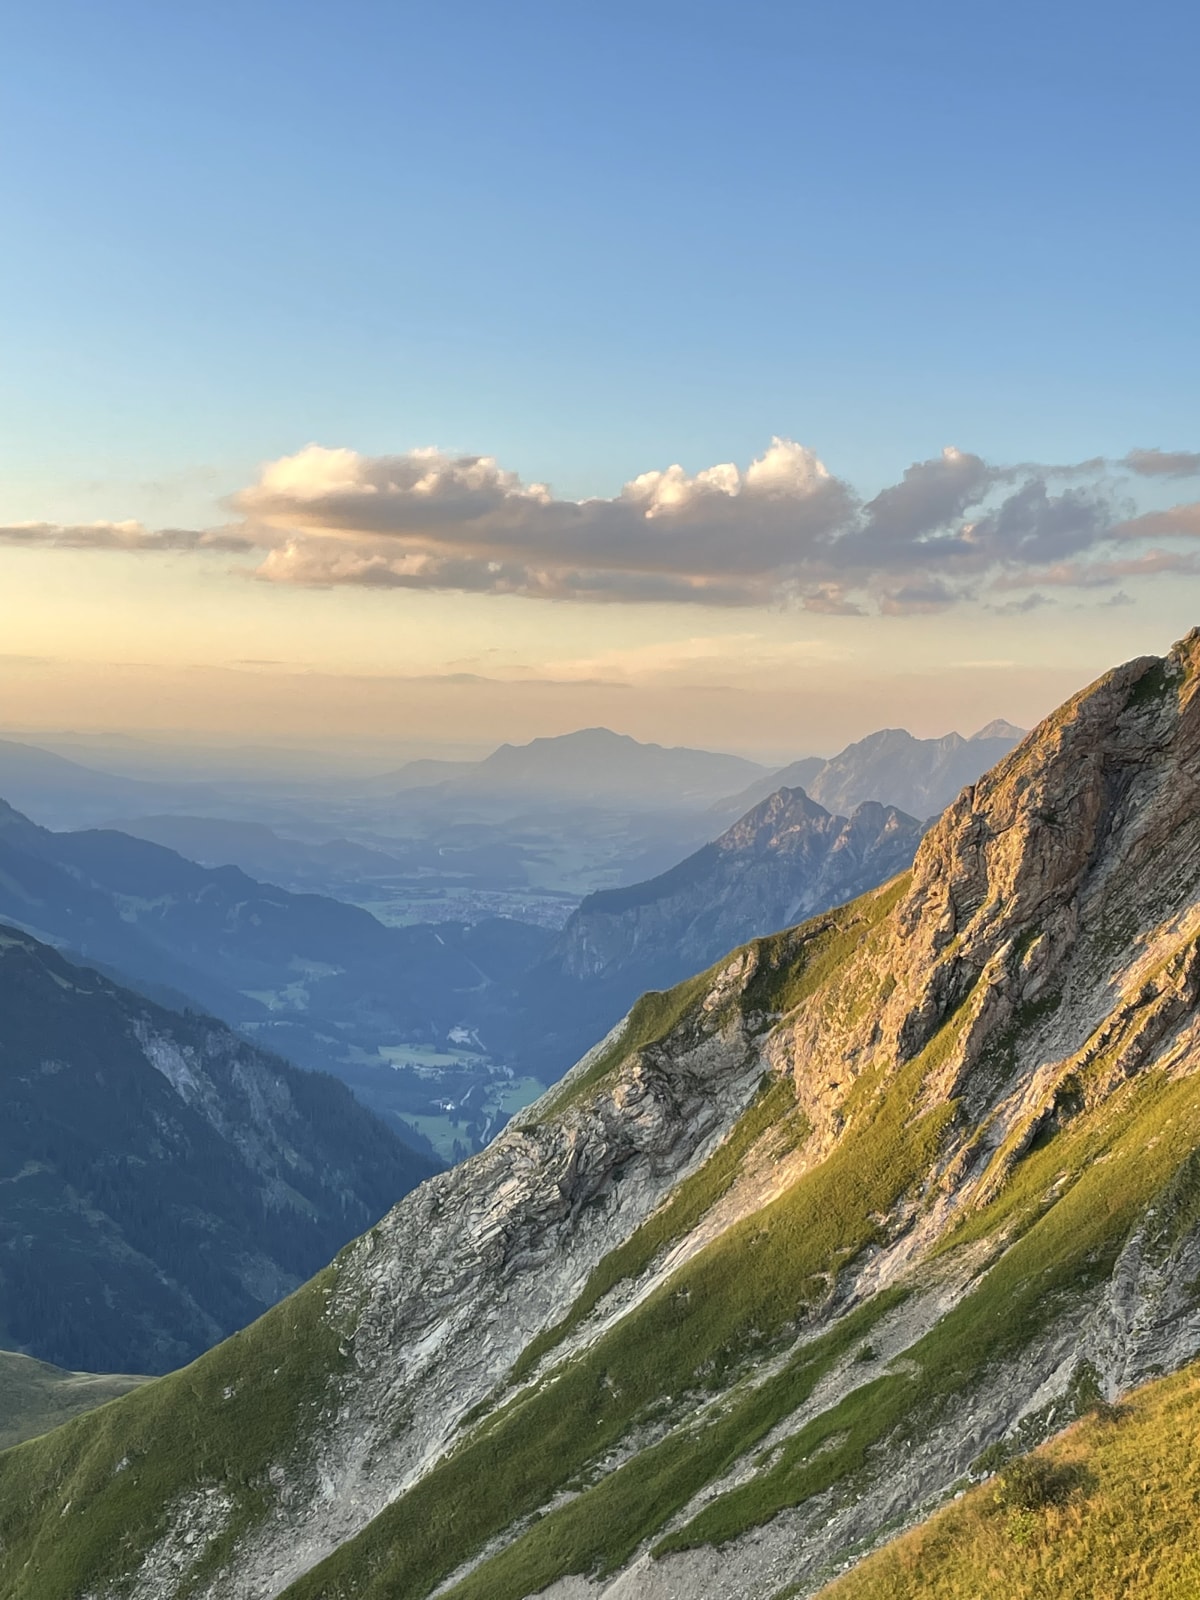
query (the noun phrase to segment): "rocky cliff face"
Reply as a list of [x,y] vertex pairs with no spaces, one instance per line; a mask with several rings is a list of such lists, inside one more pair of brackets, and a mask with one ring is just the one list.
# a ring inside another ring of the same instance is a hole
[[923,830],[913,817],[874,802],[863,803],[850,817],[832,815],[799,789],[781,789],[760,803],[715,840],[661,876],[630,888],[602,891],[588,896],[571,918],[546,962],[578,980],[613,979],[623,975],[646,983],[668,984],[700,969],[746,939],[781,929],[877,886],[909,865]]
[[955,802],[920,846],[911,874],[786,933],[755,942],[673,992],[644,997],[617,1031],[480,1156],[421,1187],[300,1294],[190,1369],[0,1459],[0,1596],[133,1596],[500,1600],[768,1600],[809,1593],[874,1540],[947,1494],[998,1440],[1034,1441],[1088,1404],[1200,1350],[1200,973],[1200,633],[1165,658],[1130,662],[1075,698]]

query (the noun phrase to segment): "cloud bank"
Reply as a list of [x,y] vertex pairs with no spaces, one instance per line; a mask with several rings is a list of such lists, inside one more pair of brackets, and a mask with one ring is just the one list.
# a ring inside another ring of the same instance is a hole
[[688,603],[730,607],[788,605],[826,613],[925,614],[1000,591],[1106,587],[1162,572],[1194,573],[1199,563],[1185,545],[1200,537],[1200,502],[1140,512],[1135,482],[1200,477],[1200,452],[1135,449],[1118,461],[1095,460],[1071,466],[1001,466],[952,447],[909,467],[900,480],[866,501],[803,445],[779,437],[745,468],[724,462],[690,475],[677,465],[640,474],[610,498],[564,500],[486,456],[453,456],[431,447],[383,457],[314,445],[265,465],[256,481],[229,499],[230,523],[208,530],[148,529],[137,522],[0,526],[0,544],[78,549],[254,553],[252,573],[263,582],[317,587],[350,586],[515,595],[559,601]]

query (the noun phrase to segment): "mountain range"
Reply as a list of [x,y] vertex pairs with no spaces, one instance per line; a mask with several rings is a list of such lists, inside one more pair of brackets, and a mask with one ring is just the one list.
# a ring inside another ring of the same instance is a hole
[[0,1126],[0,1343],[67,1368],[160,1373],[189,1360],[272,1305],[436,1167],[396,1139],[333,1078],[301,1071],[252,1047],[210,1017],[169,1012],[11,928],[0,927],[0,1070],[5,1114]]
[[[0,1591],[10,1600],[77,1594],[145,1600],[424,1600],[770,1600],[811,1594],[880,1539],[1061,1427],[1200,1352],[1200,725],[1200,632],[1167,656],[1128,662],[1076,696],[952,803],[921,841],[911,870],[843,907],[744,946],[670,991],[649,993],[568,1075],[477,1156],[421,1185],[305,1287],[196,1363],[0,1456]],[[1030,1545],[1042,1537],[1036,1521],[1004,1523]],[[1000,1473],[996,1505],[1020,1478]]]
[[973,783],[1024,737],[1024,731],[998,718],[969,738],[953,732],[936,739],[918,739],[903,729],[882,729],[852,744],[831,758],[807,757],[769,775],[717,804],[721,814],[741,814],[779,787],[802,787],[814,801],[832,811],[848,813],[867,801],[878,801],[926,820],[940,813],[965,785]]
[[599,891],[584,899],[547,955],[547,964],[558,963],[565,977],[585,980],[623,976],[640,989],[668,985],[706,966],[728,949],[756,935],[776,931],[876,886],[910,864],[923,830],[920,823],[893,807],[864,801],[850,817],[832,815],[800,789],[780,788],[712,842],[657,878],[622,889]]
[[[910,860],[920,829],[894,807],[864,801],[849,819],[833,815],[798,791],[780,790],[716,838],[654,878],[586,897],[561,936],[509,917],[387,927],[365,909],[328,896],[276,887],[276,875],[296,884],[402,872],[398,858],[346,839],[314,844],[286,838],[262,823],[166,813],[131,821],[135,838],[115,827],[54,834],[0,805],[0,915],[176,1007],[193,1003],[304,1066],[334,1072],[417,1147],[453,1158],[480,1146],[516,1106],[550,1083],[649,986],[670,985],[740,941],[828,907],[881,881]],[[470,767],[465,792],[504,795],[524,807],[541,787],[550,804],[602,790],[664,798],[673,783],[694,819],[735,773],[758,770],[736,757],[650,746],[599,729],[500,750]],[[869,789],[887,781],[923,791],[969,772],[1016,730],[990,728],[972,740],[919,741],[904,733],[875,735],[822,765],[812,782]],[[600,814],[567,809],[564,821],[586,841]],[[464,840],[450,858],[461,864]]]
[[605,728],[592,728],[552,737],[537,738],[524,745],[503,744],[480,762],[415,761],[372,780],[372,788],[400,791],[437,786],[439,799],[450,800],[487,796],[532,797],[540,802],[613,800],[681,810],[710,804],[734,786],[767,776],[768,767],[735,755],[641,742]]
[[[473,1085],[481,1102],[464,1119],[463,1149],[472,1145],[467,1120],[482,1133],[487,1121],[480,1091],[489,1074],[469,1064],[486,1053],[475,1041],[456,1077],[452,1058],[440,1083],[420,1073],[424,1052],[443,1055],[453,1030],[472,1035],[507,1004],[514,978],[535,961],[550,939],[549,932],[504,918],[466,925],[386,927],[367,911],[331,898],[290,892],[256,881],[235,867],[205,868],[161,846],[110,830],[51,833],[0,802],[0,916],[173,1007],[196,1005],[304,1066],[337,1073],[411,1141],[420,1142],[415,1120],[440,1098],[459,1100]],[[384,1053],[400,1051],[399,1067]]]

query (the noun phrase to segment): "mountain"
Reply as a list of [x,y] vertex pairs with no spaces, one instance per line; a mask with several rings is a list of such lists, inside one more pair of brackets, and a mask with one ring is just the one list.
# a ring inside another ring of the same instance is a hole
[[211,787],[202,783],[174,784],[114,775],[85,765],[58,754],[17,741],[0,739],[0,793],[22,810],[34,812],[56,826],[70,827],[96,822],[117,808],[135,807],[139,809],[190,802],[192,807],[215,797]]
[[237,866],[250,877],[287,887],[319,891],[341,880],[375,879],[401,874],[404,864],[385,852],[342,838],[316,843],[283,837],[266,823],[180,814],[161,814],[118,819],[107,822],[103,831],[114,831],[152,842],[206,867]]
[[832,816],[800,791],[783,789],[762,802],[722,834],[656,877],[623,888],[599,891],[585,898],[539,961],[516,981],[517,1000],[510,1016],[496,1020],[492,1031],[498,1045],[539,1081],[549,1084],[597,1038],[609,1030],[645,988],[671,986],[745,939],[772,932],[880,884],[910,863],[923,827],[894,809],[867,802],[850,819]]
[[345,1087],[327,1076],[305,1073],[252,1047],[209,1018],[167,1012],[12,929],[0,927],[0,1077],[5,1115],[0,1124],[0,1342],[72,1369],[160,1372],[187,1361],[279,1300],[433,1169],[358,1105]]
[[799,789],[783,788],[762,802],[716,839],[655,879],[631,887],[594,893],[581,903],[546,958],[571,979],[628,977],[639,989],[670,984],[706,966],[724,952],[755,935],[773,932],[879,885],[910,864],[922,832],[921,824],[898,810],[867,801],[849,818],[832,815]]
[[590,728],[559,736],[539,738],[519,747],[506,743],[476,763],[417,761],[373,781],[376,787],[436,788],[440,796],[461,800],[477,797],[535,798],[539,801],[622,802],[673,809],[705,806],[737,785],[766,775],[763,765],[734,755],[644,743],[604,728]]
[[764,798],[768,787],[801,786],[811,798],[831,811],[847,813],[870,799],[923,818],[938,815],[966,784],[973,783],[1025,736],[1023,731],[998,718],[968,739],[955,732],[938,739],[919,739],[902,729],[882,729],[826,760],[809,756],[720,802],[717,808],[724,815],[738,814]]
[[769,772],[736,794],[723,798],[714,805],[712,810],[723,815],[740,815],[752,809],[781,789],[808,789],[827,765],[827,758],[819,756],[803,757],[781,769]]
[[[386,927],[367,911],[324,896],[294,893],[254,880],[235,867],[205,868],[161,846],[109,830],[50,833],[0,801],[0,917],[172,1005],[194,1004],[308,1067],[334,1071],[407,1137],[420,1139],[421,1119],[452,1100],[461,1130],[460,1154],[478,1142],[501,1116],[496,1101],[511,1080],[512,1070],[492,1061],[477,1036],[493,1016],[510,1011],[514,975],[533,964],[549,941],[550,932],[505,919],[487,919],[474,925]],[[452,1035],[462,1035],[468,1045],[456,1054]],[[423,1054],[440,1058],[432,1075]]]
[[810,1594],[882,1535],[1097,1403],[1197,1357],[1200,1339],[1200,631],[1166,657],[1131,661],[1080,693],[951,805],[922,841],[910,872],[842,908],[747,946],[672,991],[646,994],[617,1029],[477,1157],[424,1183],[302,1290],[192,1366],[0,1456],[0,1591],[10,1600],[66,1595],[312,1600],[524,1600],[772,1599]]
[[131,1390],[147,1380],[139,1376],[99,1374],[69,1371],[18,1353],[0,1350],[0,1450],[46,1432],[75,1415],[94,1408]]

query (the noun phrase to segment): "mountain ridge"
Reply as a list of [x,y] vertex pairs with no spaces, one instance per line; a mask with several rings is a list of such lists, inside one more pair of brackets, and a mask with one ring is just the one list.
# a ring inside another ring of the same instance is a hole
[[[924,820],[941,812],[964,786],[975,781],[1025,736],[1024,731],[998,718],[969,737],[953,732],[937,738],[919,739],[903,728],[880,728],[828,758],[808,757],[774,774],[775,786],[800,786],[829,811],[847,814],[868,800],[891,806]],[[716,808],[722,815],[743,811],[767,796],[769,778],[719,802]]]
[[649,743],[596,726],[561,735],[538,737],[523,745],[504,743],[478,762],[413,762],[371,781],[374,788],[385,787],[408,774],[418,779],[420,788],[436,786],[442,793],[466,796],[476,792],[533,793],[540,798],[605,795],[668,804],[717,798],[727,783],[767,773],[763,764],[727,753]]
[[771,933],[854,897],[908,867],[923,830],[918,822],[895,808],[864,801],[850,817],[834,816],[799,788],[781,788],[735,822],[717,839],[656,878],[629,887],[594,892],[582,901],[545,959],[560,964],[565,976],[579,978],[609,977],[630,967],[643,986],[664,987],[710,964],[724,952],[751,937]]

